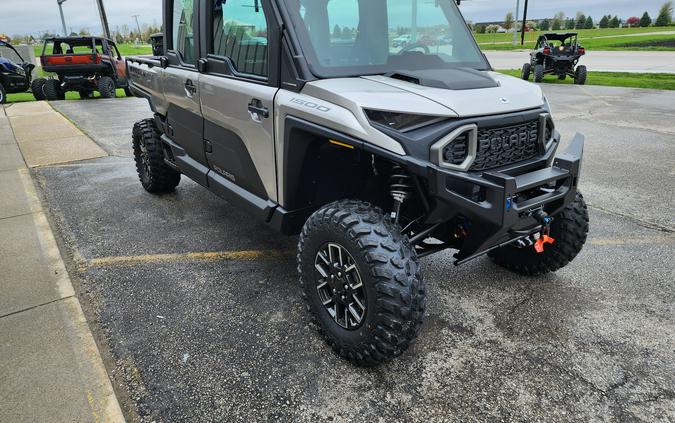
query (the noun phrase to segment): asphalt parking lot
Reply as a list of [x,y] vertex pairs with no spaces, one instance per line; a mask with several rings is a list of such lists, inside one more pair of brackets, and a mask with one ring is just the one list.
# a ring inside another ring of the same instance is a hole
[[109,349],[108,364],[125,409],[132,420],[173,422],[178,421],[516,421],[675,421],[675,120],[675,93],[598,87],[546,86],[559,129],[567,141],[577,130],[588,135],[581,187],[591,207],[591,231],[588,244],[576,261],[556,274],[538,278],[521,278],[497,267],[484,257],[456,269],[449,252],[423,259],[429,304],[422,334],[406,354],[391,363],[375,369],[356,368],[336,357],[311,326],[302,304],[293,255],[297,239],[283,237],[185,178],[174,194],[157,197],[145,193],[138,182],[131,157],[130,138],[132,122],[150,115],[146,102],[136,99],[58,102],[52,105],[76,123],[109,153],[110,157],[34,170],[81,300],[88,310],[102,350]]

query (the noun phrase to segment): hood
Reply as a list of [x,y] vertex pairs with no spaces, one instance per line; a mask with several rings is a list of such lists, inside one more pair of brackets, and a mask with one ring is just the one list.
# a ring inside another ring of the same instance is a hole
[[432,116],[467,117],[501,114],[542,107],[545,103],[543,93],[539,86],[517,78],[493,72],[480,72],[482,77],[471,77],[467,86],[466,79],[457,84],[436,79],[432,80],[422,75],[416,80],[409,74],[393,74],[389,76],[366,76],[358,78],[341,78],[313,81],[306,84],[302,93],[342,106],[360,114],[362,108]]

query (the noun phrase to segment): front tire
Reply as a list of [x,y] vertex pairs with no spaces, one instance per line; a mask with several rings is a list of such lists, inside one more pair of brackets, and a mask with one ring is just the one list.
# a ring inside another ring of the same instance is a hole
[[102,98],[116,98],[116,84],[113,78],[107,76],[103,76],[99,79],[98,86],[99,92]]
[[539,83],[543,82],[544,74],[544,66],[540,64],[539,64],[535,66],[534,71],[534,82]]
[[135,124],[133,130],[133,148],[135,161],[138,174],[143,187],[147,191],[154,194],[158,194],[170,192],[176,188],[180,182],[181,174],[165,163],[163,147],[159,132],[153,119],[146,119]]
[[575,72],[575,84],[578,85],[585,85],[587,78],[587,70],[586,66],[582,65],[578,66]]
[[586,241],[589,228],[589,219],[587,207],[582,195],[578,192],[574,201],[555,217],[550,228],[550,236],[556,240],[553,244],[547,245],[543,253],[539,254],[531,247],[527,248],[510,245],[489,252],[488,256],[497,264],[516,273],[528,276],[534,276],[556,271],[564,267],[572,261],[582,249]]
[[365,202],[349,200],[328,204],[310,216],[302,231],[298,248],[298,268],[303,295],[314,322],[329,345],[342,357],[358,365],[371,366],[384,362],[403,353],[418,334],[422,323],[425,304],[424,282],[415,250],[401,233],[401,229],[378,209]]
[[7,95],[5,90],[2,84],[0,82],[0,104],[5,104],[7,101]]
[[532,69],[532,67],[530,63],[525,63],[527,64],[524,64],[522,69],[521,76],[522,79],[528,81],[530,77]]
[[44,78],[37,78],[31,82],[31,91],[36,101],[41,101],[46,100],[46,96],[44,92],[44,87],[47,80]]

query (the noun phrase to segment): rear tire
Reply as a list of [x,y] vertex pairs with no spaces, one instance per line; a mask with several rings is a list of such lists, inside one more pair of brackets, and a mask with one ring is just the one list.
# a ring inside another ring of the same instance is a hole
[[5,104],[7,101],[7,97],[6,92],[2,84],[0,84],[0,104]]
[[326,205],[312,215],[303,227],[298,246],[298,268],[303,295],[312,318],[320,333],[337,354],[358,365],[373,366],[389,360],[402,354],[416,337],[421,327],[425,305],[424,284],[416,252],[396,224],[379,209],[361,201],[344,200]]
[[582,195],[579,191],[574,201],[565,208],[562,212],[555,216],[550,229],[550,236],[555,239],[555,243],[547,245],[544,252],[539,254],[533,248],[520,248],[513,245],[509,245],[489,252],[488,255],[494,263],[518,274],[529,276],[534,276],[556,271],[570,263],[581,251],[586,241],[589,228],[589,219],[587,207]]
[[532,67],[530,63],[527,63],[523,65],[521,74],[521,78],[524,80],[528,81],[530,77],[532,69]]
[[94,97],[94,93],[91,91],[84,90],[80,90],[79,93],[80,98],[84,100],[90,99]]
[[578,66],[575,72],[575,84],[578,85],[585,85],[587,78],[587,70],[586,66],[582,65]]
[[560,81],[564,81],[565,80],[567,75],[565,74],[560,74],[559,76],[558,74],[558,78]]
[[38,78],[33,80],[31,84],[31,91],[34,97],[37,101],[41,101],[46,100],[46,96],[44,92],[44,87],[47,80],[44,78]]
[[43,88],[46,99],[50,101],[65,100],[65,93],[62,91],[60,81],[56,79],[48,79],[45,83],[44,88]]
[[534,67],[534,82],[539,83],[543,82],[544,74],[544,66],[540,64],[539,64]]
[[133,130],[133,148],[135,161],[138,175],[145,190],[151,193],[156,194],[171,192],[180,184],[181,174],[165,163],[164,159],[165,157],[159,131],[153,119],[146,119],[135,124]]
[[103,76],[99,78],[98,86],[99,92],[102,98],[116,98],[116,84],[113,78],[107,76]]

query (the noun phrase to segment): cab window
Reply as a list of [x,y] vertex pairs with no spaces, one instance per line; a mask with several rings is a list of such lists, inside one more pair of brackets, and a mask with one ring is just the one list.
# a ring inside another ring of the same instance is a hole
[[268,38],[267,23],[262,4],[260,0],[215,0],[213,15],[213,40],[211,53],[220,56],[227,57],[231,60],[237,71],[241,73],[268,77]]
[[196,60],[194,40],[194,30],[196,22],[196,15],[194,12],[194,0],[173,0],[172,40],[173,42],[172,46],[173,50],[177,52],[185,63],[191,64],[195,64]]

